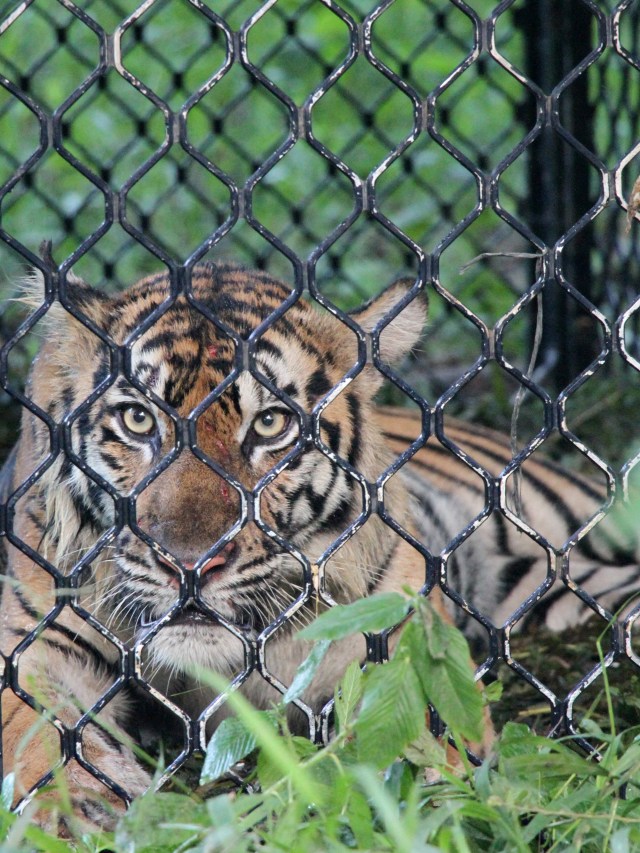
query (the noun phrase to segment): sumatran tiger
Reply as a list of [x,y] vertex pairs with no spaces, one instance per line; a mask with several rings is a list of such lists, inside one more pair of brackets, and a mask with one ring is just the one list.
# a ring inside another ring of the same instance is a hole
[[[45,339],[28,379],[20,438],[1,474],[0,499],[7,505],[0,640],[6,662],[2,714],[5,771],[16,770],[19,797],[29,794],[52,778],[53,767],[61,764],[73,807],[93,824],[107,825],[125,798],[141,794],[151,783],[123,730],[137,700],[127,687],[132,680],[146,696],[162,694],[203,739],[212,697],[193,675],[202,667],[242,681],[242,689],[257,706],[266,707],[289,683],[307,652],[291,627],[309,620],[316,606],[315,578],[324,603],[346,602],[381,591],[431,588],[430,598],[443,613],[453,599],[465,606],[449,608],[468,635],[485,634],[488,620],[501,627],[522,602],[555,629],[586,617],[597,606],[607,607],[635,586],[638,567],[606,533],[576,551],[571,575],[552,583],[571,539],[604,502],[604,490],[543,460],[526,463],[517,515],[508,497],[511,451],[500,435],[444,420],[444,441],[423,438],[422,416],[374,404],[383,376],[366,353],[370,342],[380,366],[395,365],[416,345],[425,324],[427,302],[412,281],[398,281],[345,321],[293,298],[291,288],[268,275],[229,265],[200,264],[193,269],[190,290],[177,296],[167,273],[145,278],[123,294],[110,296],[69,275],[65,306],[54,300],[38,325]],[[365,657],[365,645],[350,640],[335,644],[303,701],[310,710],[324,706],[349,660]],[[43,275],[28,281],[27,304],[43,304]],[[592,605],[569,591],[583,580],[591,582]],[[463,529],[469,535],[457,550],[450,545]],[[411,456],[402,467],[394,462],[410,446]],[[467,455],[449,451],[451,440]],[[273,314],[287,301],[285,314]]]

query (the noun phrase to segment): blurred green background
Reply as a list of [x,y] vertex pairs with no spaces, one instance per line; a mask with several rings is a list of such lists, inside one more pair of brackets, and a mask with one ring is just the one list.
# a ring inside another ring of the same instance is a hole
[[[28,264],[20,248],[36,254],[40,241],[51,238],[57,263],[78,252],[73,271],[96,286],[119,290],[163,263],[118,222],[105,227],[106,202],[119,194],[119,216],[160,251],[182,263],[213,235],[221,236],[203,258],[240,261],[293,281],[292,263],[258,229],[264,228],[304,262],[321,247],[315,271],[321,291],[343,308],[353,308],[401,275],[417,276],[420,267],[412,243],[431,256],[430,319],[424,344],[404,370],[405,378],[432,404],[476,362],[482,335],[457,300],[491,331],[536,281],[536,260],[518,255],[537,252],[529,233],[552,245],[595,204],[598,214],[564,247],[564,276],[611,321],[637,298],[638,229],[625,233],[625,210],[602,195],[603,177],[617,168],[621,193],[627,195],[638,171],[634,164],[640,102],[637,67],[638,9],[632,7],[619,16],[620,49],[606,45],[598,15],[580,0],[514,2],[402,0],[383,4],[292,0],[191,3],[186,0],[158,0],[139,15],[134,0],[84,0],[75,14],[59,2],[37,0],[22,10],[18,2],[5,3],[0,13],[0,221],[1,335],[7,341],[25,315],[12,298]],[[603,368],[569,398],[569,426],[607,460],[618,467],[632,454],[638,398],[638,373],[612,352]],[[597,355],[604,339],[602,322],[567,294],[553,277],[545,284],[544,334],[535,377],[553,397]],[[508,430],[518,383],[494,361],[454,396],[446,411]],[[503,341],[507,361],[526,371],[531,355],[538,302],[529,303],[509,324]],[[354,183],[337,162],[363,180],[372,175],[377,210],[409,239],[401,240],[367,212],[355,217]],[[37,346],[37,328],[11,346],[7,359],[9,387],[18,389]],[[0,394],[0,454],[5,455],[15,436],[19,406],[4,390]],[[534,435],[543,423],[541,402],[528,394],[520,417],[522,441]],[[232,194],[250,188],[252,224],[241,215],[229,230]],[[174,115],[184,112],[186,135],[169,146],[162,101]],[[304,134],[287,146],[300,113],[306,104],[313,138],[331,154],[324,157]],[[590,466],[576,450],[560,440],[547,442],[547,449],[578,468]],[[368,57],[364,38],[352,58],[353,30],[375,10]],[[106,45],[120,45],[123,74],[99,64]],[[556,121],[540,112],[552,91],[559,92]],[[46,115],[59,120],[60,138],[48,138]],[[407,402],[400,390],[386,386],[384,401]],[[635,354],[635,326],[629,321],[626,345]],[[325,81],[349,59],[348,67],[330,87]],[[585,67],[568,85],[562,82],[580,62]],[[354,216],[349,230],[334,240],[338,226]],[[421,126],[415,126],[416,103],[425,111]],[[281,99],[265,83],[265,78],[280,89]],[[398,77],[392,81],[373,59]],[[612,3],[591,4],[607,13]],[[244,64],[238,46],[247,43]]]

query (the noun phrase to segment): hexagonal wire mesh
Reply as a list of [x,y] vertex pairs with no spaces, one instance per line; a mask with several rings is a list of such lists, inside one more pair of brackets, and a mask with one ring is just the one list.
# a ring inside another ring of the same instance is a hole
[[[112,352],[112,371],[64,423],[57,424],[18,390],[35,351],[33,330],[71,271],[115,291],[163,265],[171,274],[172,300],[189,291],[192,266],[202,260],[234,259],[291,281],[291,297],[269,320],[274,324],[303,293],[346,324],[346,313],[395,278],[408,275],[430,291],[430,328],[425,352],[413,357],[402,378],[385,370],[384,402],[419,406],[450,453],[472,466],[499,493],[504,474],[494,480],[441,431],[444,410],[508,428],[518,388],[530,389],[520,408],[521,443],[509,471],[533,455],[541,443],[566,464],[600,471],[610,490],[630,476],[636,457],[604,423],[614,418],[633,425],[638,348],[635,326],[638,242],[623,226],[638,149],[639,5],[581,0],[472,0],[386,0],[374,6],[359,0],[229,0],[223,3],[198,0],[86,0],[81,7],[67,0],[7,2],[0,15],[0,194],[3,283],[0,441],[6,452],[16,435],[18,409],[34,409],[51,431],[51,457],[63,452],[115,499],[121,528],[136,510],[71,451],[70,425],[126,367],[131,345],[116,347],[95,324],[90,326]],[[69,593],[60,597],[39,627],[49,626],[64,607],[71,607],[117,647],[118,673],[92,711],[97,714],[126,684],[136,685],[180,718],[183,745],[163,780],[203,746],[205,714],[194,721],[148,684],[140,667],[142,645],[120,642]],[[550,708],[549,730],[574,732],[573,707],[603,670],[589,661],[580,680],[560,689],[513,657],[509,631],[493,626],[481,674],[486,677],[504,660]],[[59,266],[48,274],[47,300],[27,318],[11,301],[15,279],[30,265],[43,269],[36,247],[51,239]],[[245,645],[245,669],[235,677],[239,684],[254,667],[281,690],[263,655],[267,638],[294,614],[289,610]],[[125,789],[81,756],[86,714],[70,732],[58,720],[63,761],[74,755],[124,798]],[[40,465],[3,506],[1,534],[26,553],[30,549],[11,533],[15,504],[44,471]],[[621,631],[612,633],[603,666],[635,659],[630,639]],[[4,687],[35,707],[34,697],[19,682],[16,652],[5,658]],[[246,341],[234,334],[237,354],[232,380],[245,363],[255,372],[255,334]],[[327,737],[330,704],[318,712],[302,704],[311,737]],[[350,470],[363,487],[362,521],[385,508],[376,502],[377,486]],[[107,542],[107,533],[71,569],[72,586]],[[287,457],[245,499],[241,525],[269,480],[292,461]],[[318,435],[319,408],[305,426],[310,447],[329,453]],[[195,412],[181,424],[183,441],[195,451]],[[572,545],[588,534],[591,523],[582,526],[559,556],[566,572]],[[37,552],[28,552],[62,586],[71,583]],[[576,589],[599,618],[597,634],[609,616],[585,591]],[[306,601],[313,595],[309,562],[296,552],[304,571]],[[359,355],[349,377],[364,364],[366,338],[359,332]],[[542,317],[541,338],[529,371],[537,321]],[[173,613],[190,594],[185,581]],[[468,529],[457,532],[451,551],[467,537]],[[399,468],[416,448],[412,444],[398,459]],[[281,400],[283,390],[258,377]],[[383,648],[370,642],[371,659]],[[160,472],[156,467],[135,492]],[[205,458],[227,480],[225,469]]]

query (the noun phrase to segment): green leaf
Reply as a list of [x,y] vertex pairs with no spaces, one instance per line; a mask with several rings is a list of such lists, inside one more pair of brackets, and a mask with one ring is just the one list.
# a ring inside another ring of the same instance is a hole
[[[548,828],[551,822],[550,817],[554,812],[559,815],[566,814],[582,814],[586,816],[597,801],[595,793],[592,789],[581,786],[576,789],[570,790],[565,797],[554,797],[548,807],[541,813],[533,816],[522,829],[522,836],[525,843],[530,843],[535,841],[539,834]],[[566,780],[568,781],[571,774],[567,773]]]
[[[213,781],[228,772],[231,767],[254,751],[257,745],[257,739],[254,733],[250,731],[242,720],[234,717],[230,717],[223,720],[216,729],[207,746],[200,779],[200,784],[206,784]],[[278,729],[272,717],[263,712],[255,712],[260,714],[270,721],[274,729]]]
[[363,850],[371,850],[374,844],[373,821],[372,813],[365,796],[357,789],[352,787],[350,791],[346,809],[346,813],[349,825],[357,843],[359,848]]
[[483,687],[483,697],[485,704],[497,702],[502,698],[504,686],[501,681],[497,680]]
[[622,827],[613,833],[610,839],[610,847],[611,853],[631,853],[632,849],[633,849],[630,842],[630,837],[631,827]]
[[362,696],[364,675],[357,660],[351,662],[344,674],[342,679],[335,691],[335,701],[334,705],[339,731],[344,731],[350,722]]
[[532,733],[528,726],[521,724],[508,721],[504,726],[497,745],[497,749],[500,757],[508,758],[516,755],[527,754],[536,754],[542,743],[548,743],[547,739],[541,739]]
[[536,755],[542,750],[548,752],[550,747],[554,742],[545,737],[534,734],[529,727],[521,723],[506,722],[496,746],[496,750],[501,759],[506,758],[512,758],[516,755]]
[[425,726],[417,738],[406,746],[404,750],[405,757],[414,765],[421,768],[426,768],[443,767],[447,765],[446,751],[442,744]]
[[268,790],[286,776],[287,772],[283,766],[275,761],[269,752],[262,750],[258,754],[256,764],[256,769],[260,786],[262,790]]
[[115,834],[116,847],[120,850],[134,850],[138,853],[170,853],[198,836],[208,824],[207,807],[185,795],[174,793],[149,793],[135,800],[119,822]]
[[501,761],[501,770],[508,776],[532,778],[534,774],[540,774],[546,781],[553,777],[564,778],[574,774],[580,778],[587,778],[593,776],[608,776],[607,770],[594,762],[588,760],[569,750],[565,750],[558,754],[550,752],[545,754],[531,755],[518,755]]
[[303,760],[310,757],[318,752],[318,746],[311,741],[310,741],[308,737],[298,736],[292,736],[290,741],[299,759]]
[[423,846],[417,849],[414,843],[415,839],[410,832],[407,819],[403,819],[400,805],[388,792],[376,773],[369,767],[364,766],[357,769],[355,774],[369,801],[373,807],[388,836],[390,843],[390,849],[399,853],[409,853],[415,849],[425,850],[434,849]]
[[360,599],[348,605],[337,605],[319,616],[316,620],[299,632],[299,637],[306,640],[334,640],[343,638],[358,632],[374,632],[388,628],[402,621],[407,614],[411,605],[410,600],[397,593],[383,593]]
[[385,767],[401,754],[406,745],[417,738],[424,725],[425,704],[421,686],[409,657],[395,657],[387,663],[373,667],[366,675],[361,710],[354,727],[359,760],[379,768]]
[[[21,846],[20,850],[29,851],[36,849],[48,853],[73,853],[74,847],[69,843],[54,837],[44,830],[39,827],[32,825],[27,828],[24,834],[24,839],[34,846]],[[18,851],[18,848],[13,849]]]
[[424,630],[424,635],[430,658],[433,660],[444,660],[446,656],[446,642],[447,638],[444,629],[445,624],[430,604],[426,599],[420,599],[417,608],[418,614]]
[[[307,738],[297,736],[286,739],[280,738],[291,750],[291,759],[287,768],[283,767],[281,763],[275,760],[273,755],[264,749],[259,752],[256,766],[259,780],[262,790],[267,790],[282,779],[291,775],[300,766],[300,762],[316,753],[318,748]],[[314,787],[314,794],[318,793],[314,778],[312,783]]]
[[[405,626],[397,647],[397,653],[406,655],[412,660],[426,696],[446,723],[468,741],[481,741],[484,727],[484,714],[482,696],[474,679],[469,648],[466,639],[455,627],[444,622],[433,610],[429,620],[413,620]],[[437,657],[430,653],[436,638],[438,642]]]
[[300,664],[292,682],[283,697],[283,702],[286,704],[299,697],[311,683],[331,644],[331,640],[320,640],[315,644],[307,658]]
[[413,771],[407,762],[397,757],[386,769],[384,773],[384,782],[385,790],[398,802],[405,802],[411,795],[412,788],[414,788],[414,776]]
[[[287,739],[279,735],[274,729],[271,718],[265,712],[257,711],[239,691],[231,691],[225,696],[226,702],[231,709],[244,724],[247,730],[254,734],[259,748],[273,763],[279,770],[281,777],[286,775],[300,798],[309,803],[318,801],[311,777],[298,761]],[[219,692],[228,691],[229,685],[226,679],[213,671],[202,669],[197,671],[201,680]]]
[[15,781],[15,773],[8,773],[3,780],[0,795],[0,801],[3,807],[7,810],[11,809],[14,797]]

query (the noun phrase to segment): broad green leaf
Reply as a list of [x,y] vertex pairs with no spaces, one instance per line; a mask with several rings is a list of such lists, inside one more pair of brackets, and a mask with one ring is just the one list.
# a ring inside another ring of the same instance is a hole
[[348,605],[337,605],[319,616],[316,620],[299,632],[301,638],[307,640],[334,640],[343,638],[358,632],[374,632],[388,628],[402,621],[406,616],[411,605],[410,600],[397,593],[383,593],[360,599]]
[[[281,736],[275,731],[269,718],[263,712],[257,711],[244,696],[236,690],[226,694],[226,702],[231,709],[244,724],[247,730],[253,733],[261,753],[267,755],[279,770],[281,777],[286,775],[299,797],[305,802],[318,802],[310,774],[299,763],[287,739]],[[203,669],[198,671],[201,680],[219,692],[224,692],[228,690],[229,685],[225,678],[212,671]]]
[[443,767],[447,764],[446,751],[441,742],[425,726],[417,738],[406,746],[404,750],[405,757],[413,764],[418,767],[425,768]]
[[292,736],[290,742],[294,749],[297,756],[302,760],[310,757],[318,752],[318,747],[306,737],[300,736]]
[[509,721],[504,725],[501,735],[497,744],[497,751],[500,756],[506,758],[523,754],[537,754],[542,743],[548,743],[547,739],[542,739],[532,733],[528,726],[520,723],[516,723]]
[[554,748],[565,749],[558,741],[553,741],[548,738],[533,734],[530,728],[522,723],[506,722],[496,745],[496,751],[501,760],[507,758],[512,758],[517,755],[538,755],[540,751],[549,752]]
[[[261,793],[252,795],[244,794],[236,800],[236,806],[242,806],[237,815],[239,831],[243,833],[247,833],[260,824],[265,824],[269,819],[273,820],[286,805],[285,800],[276,793]],[[218,799],[214,797],[210,799]]]
[[331,644],[331,640],[320,640],[315,644],[310,653],[300,665],[291,684],[283,696],[283,702],[286,704],[299,697],[311,683]]
[[[425,620],[413,620],[405,626],[397,648],[397,654],[406,654],[412,661],[426,696],[446,723],[469,741],[481,741],[484,727],[484,716],[482,696],[474,680],[470,652],[466,639],[455,627],[444,622],[437,613],[432,612],[430,623],[432,632],[430,640],[425,636]],[[436,636],[442,647],[438,649],[438,656],[434,658],[430,651]]]
[[342,679],[335,691],[335,701],[334,705],[339,731],[344,731],[350,722],[362,696],[364,675],[357,660],[351,662],[344,674]]
[[433,660],[444,660],[446,655],[446,644],[447,638],[444,629],[445,624],[427,600],[423,598],[418,600],[417,611],[424,630],[424,634],[430,657]]
[[[300,766],[300,762],[316,753],[318,748],[307,738],[296,736],[287,738],[280,738],[290,750],[292,757],[288,767],[283,767],[281,763],[274,761],[273,755],[263,750],[258,754],[257,769],[258,775],[262,789],[266,790],[283,778],[288,777]],[[315,777],[311,783],[314,789],[314,795],[318,794]]]
[[[244,722],[234,717],[230,717],[223,720],[216,729],[207,746],[200,779],[200,784],[205,784],[214,781],[227,772],[231,767],[254,751],[257,745],[257,740],[255,734],[248,730]],[[278,729],[272,717],[270,718],[263,712],[256,712],[269,719],[274,729]]]
[[[280,764],[274,761],[272,755],[265,751],[260,751],[257,756],[256,769],[261,789],[266,791],[276,784],[287,775],[287,770]],[[292,769],[295,763],[293,759],[291,765]]]
[[416,738],[424,726],[425,706],[421,685],[410,660],[406,657],[395,657],[387,663],[373,667],[366,675],[361,709],[354,727],[359,760],[379,768],[385,767],[400,755],[405,746]]
[[[430,808],[426,813],[421,824],[421,834],[425,837],[435,840],[438,836],[440,829],[444,826],[452,821],[456,821],[456,814],[464,808],[467,799],[461,797],[453,799],[442,798],[438,795],[437,804],[437,808]],[[467,793],[471,793],[467,787]],[[441,850],[442,848],[432,848]],[[427,791],[432,790],[428,788]]]
[[332,812],[336,814],[341,814],[346,807],[352,786],[352,779],[346,772],[339,758],[327,751],[321,751],[318,756],[318,760],[309,769],[313,774],[315,784],[324,791],[322,798],[324,814],[328,815]]

